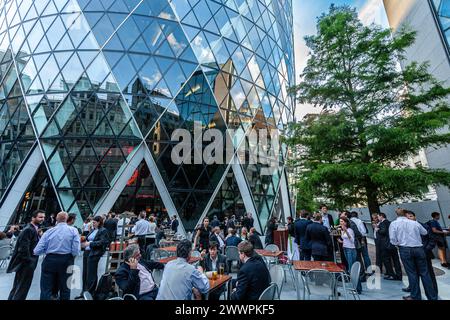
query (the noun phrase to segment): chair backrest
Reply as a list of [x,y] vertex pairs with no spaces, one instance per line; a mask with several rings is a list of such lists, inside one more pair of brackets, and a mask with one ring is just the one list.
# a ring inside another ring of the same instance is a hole
[[271,283],[269,287],[265,289],[261,295],[260,296],[258,300],[274,300],[276,295],[277,287],[277,286],[275,283]]
[[122,297],[124,301],[125,300],[137,300],[137,299],[134,295],[130,294],[126,294]]
[[240,260],[239,255],[239,251],[237,247],[235,246],[227,246],[225,249],[225,254],[228,261],[238,261]]
[[159,246],[160,247],[162,248],[170,246],[172,243],[172,242],[162,239],[161,241],[160,239]]
[[162,249],[156,249],[153,251],[154,255],[154,260],[159,260],[161,259],[170,257],[170,253],[169,252]]
[[124,299],[120,297],[114,297],[107,300],[115,301],[113,300],[118,301],[123,301]]
[[357,287],[360,275],[361,267],[361,263],[358,261],[357,261],[353,263],[353,264],[350,271],[350,277],[353,288],[354,289],[358,288]]
[[97,300],[105,300],[110,297],[113,293],[114,292],[113,279],[112,275],[109,273],[105,273],[100,277],[94,296],[96,301]]
[[10,245],[9,244],[0,247],[0,260],[5,260],[9,258],[10,257],[11,249]]
[[265,248],[265,250],[271,251],[273,252],[280,251],[279,247],[275,244],[268,244]]
[[91,294],[87,291],[83,292],[84,301],[85,300],[93,300],[93,298]]
[[279,290],[281,291],[282,289],[283,284],[284,280],[284,270],[282,266],[280,265],[272,265],[270,269],[269,270],[271,278],[271,282],[276,284]]
[[195,250],[191,252],[191,257],[198,258],[202,257],[201,256],[201,253],[199,251]]
[[306,287],[309,294],[310,295],[326,296],[329,298],[333,297],[334,293],[335,285],[335,278],[333,274],[326,270],[320,269],[312,269],[307,272],[304,278]]
[[163,274],[163,270],[161,269],[154,269],[152,273],[155,283],[159,286],[161,282]]

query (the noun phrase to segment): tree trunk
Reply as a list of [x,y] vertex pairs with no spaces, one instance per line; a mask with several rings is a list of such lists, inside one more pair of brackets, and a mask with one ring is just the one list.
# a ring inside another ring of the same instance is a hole
[[380,213],[380,205],[378,199],[378,195],[377,188],[372,185],[370,185],[366,187],[366,189],[367,203],[369,211],[371,215],[375,213]]

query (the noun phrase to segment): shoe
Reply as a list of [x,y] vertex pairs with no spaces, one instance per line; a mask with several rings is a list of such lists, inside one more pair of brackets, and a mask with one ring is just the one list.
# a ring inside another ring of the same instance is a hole
[[397,281],[403,281],[403,278],[401,277],[394,277],[394,280]]
[[441,263],[441,266],[447,268],[449,268],[449,264],[447,263]]
[[405,296],[404,295],[403,300],[415,300],[410,296]]
[[74,300],[84,300],[84,296],[82,295],[80,295],[76,297],[75,296]]
[[385,279],[383,280],[394,280],[396,279],[392,276],[387,276],[383,278]]
[[408,286],[407,288],[402,288],[402,291],[407,293],[411,292],[411,290]]

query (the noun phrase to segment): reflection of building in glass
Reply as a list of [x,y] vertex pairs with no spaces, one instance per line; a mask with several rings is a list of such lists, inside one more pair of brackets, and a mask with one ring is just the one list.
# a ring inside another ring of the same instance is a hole
[[[294,81],[292,19],[292,5],[290,0],[278,0],[265,3],[258,1],[243,1],[239,4],[202,0],[194,2],[158,0],[130,1],[69,1],[65,4],[45,0],[19,3],[15,6],[0,4],[0,226],[26,219],[32,209],[45,208],[50,211],[65,210],[83,216],[123,210],[175,214],[180,217],[184,231],[193,229],[202,218],[209,214],[223,215],[250,211],[255,213],[258,228],[262,233],[267,219],[271,214],[289,213],[289,205],[280,209],[280,203],[290,203],[288,198],[280,200],[287,189],[284,169],[285,149],[275,156],[281,167],[268,175],[262,174],[266,165],[244,163],[250,154],[233,158],[231,163],[207,165],[203,163],[173,165],[171,154],[176,142],[170,140],[175,129],[186,129],[193,135],[194,123],[201,123],[204,129],[215,128],[227,135],[227,129],[236,129],[229,137],[235,148],[248,143],[251,129],[282,131],[287,123],[293,119],[293,103],[286,90]],[[202,142],[203,149],[209,144]]]

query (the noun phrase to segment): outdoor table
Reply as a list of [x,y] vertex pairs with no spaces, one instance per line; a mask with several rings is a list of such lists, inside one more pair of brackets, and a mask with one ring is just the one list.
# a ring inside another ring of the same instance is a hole
[[[163,264],[167,264],[169,262],[177,259],[177,257],[173,256],[174,257],[169,257],[158,260],[158,262],[162,263]],[[189,261],[188,260],[189,264],[193,264],[199,262],[200,260],[200,258],[198,257],[191,257]]]
[[[296,279],[297,284],[298,282],[298,273],[305,273],[311,270],[325,270],[329,272],[334,274],[338,274],[342,275],[343,288],[346,295],[346,291],[345,280],[343,276],[345,274],[345,270],[344,270],[335,263],[328,261],[299,261],[295,260],[297,261],[293,261],[293,266],[295,271]],[[303,287],[303,300],[305,297],[306,284],[303,281],[303,277],[301,276]],[[297,299],[300,300],[300,290],[299,286],[296,286],[297,290]]]
[[158,249],[166,251],[172,253],[176,253],[177,249],[177,247],[175,246],[171,246],[167,247],[163,247],[159,248]]
[[210,293],[221,288],[225,285],[227,285],[227,300],[229,300],[230,299],[231,285],[232,276],[228,275],[218,275],[216,280],[210,279],[209,280],[210,289],[208,291],[206,296],[206,300],[208,300],[209,296]]
[[262,256],[273,258],[278,258],[282,256],[283,255],[283,251],[273,251],[261,249],[258,249],[254,251]]

